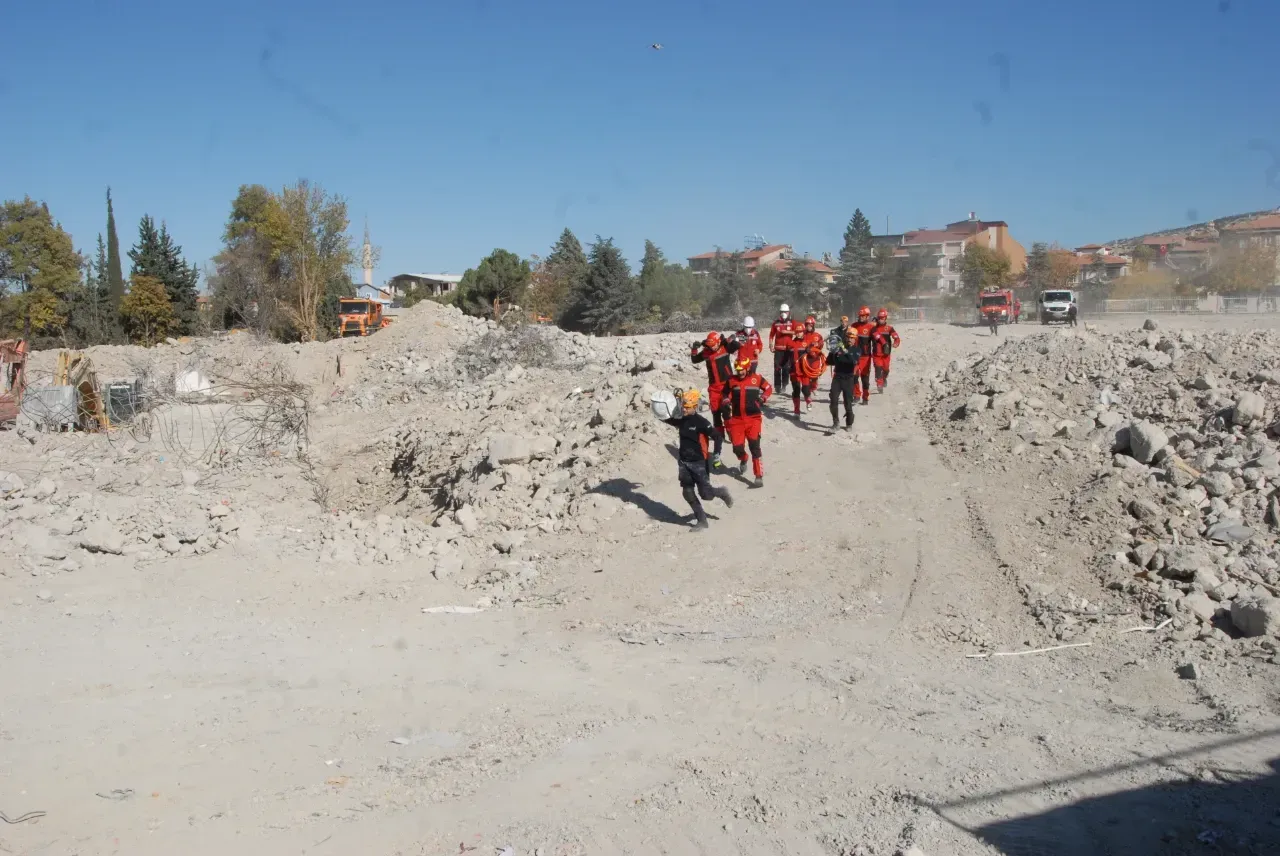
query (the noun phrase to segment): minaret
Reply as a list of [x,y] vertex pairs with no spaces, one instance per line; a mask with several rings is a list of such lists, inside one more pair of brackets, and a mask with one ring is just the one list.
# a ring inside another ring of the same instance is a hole
[[369,230],[366,219],[364,231],[364,239],[361,254],[361,258],[364,284],[371,287],[373,283],[373,253]]

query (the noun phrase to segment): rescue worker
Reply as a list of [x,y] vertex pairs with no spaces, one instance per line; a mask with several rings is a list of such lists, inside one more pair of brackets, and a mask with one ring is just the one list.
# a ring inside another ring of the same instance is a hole
[[793,340],[800,334],[801,326],[792,319],[788,304],[782,303],[779,316],[772,324],[769,336],[769,345],[774,355],[774,387],[781,389],[790,372],[790,362]]
[[[824,340],[820,333],[816,330],[817,317],[810,315],[805,318],[802,333],[794,338],[790,363],[790,375],[794,413],[797,418],[800,414],[800,401],[803,394],[807,409],[811,409],[811,398],[813,389],[816,389],[816,379],[808,376],[802,364],[811,348],[816,345],[820,356]],[[818,371],[820,376],[823,367],[819,366]]]
[[726,348],[736,359],[741,358],[751,360],[753,364],[758,364],[759,358],[764,349],[764,344],[756,327],[753,316],[744,317],[742,328],[726,342]]
[[749,360],[738,360],[734,366],[734,375],[729,382],[721,404],[726,429],[738,460],[740,474],[745,474],[747,466],[747,449],[750,449],[755,480],[752,486],[758,488],[763,486],[763,468],[760,442],[763,419],[763,408],[773,393],[773,387],[754,370]]
[[872,337],[872,359],[877,390],[883,392],[888,380],[892,351],[901,345],[899,334],[888,322],[888,313],[886,309],[882,308],[878,311]]
[[846,334],[848,329],[850,320],[848,315],[841,315],[839,325],[831,330],[828,337],[829,342],[834,336],[839,342],[844,342],[847,338]]
[[859,309],[856,323],[849,329],[856,337],[859,356],[855,371],[854,399],[868,405],[872,370],[872,337],[875,325],[871,318],[870,308],[864,306]]
[[797,372],[801,381],[801,392],[804,398],[806,408],[806,412],[812,409],[812,399],[817,390],[818,384],[827,366],[824,350],[825,341],[820,336],[816,341],[809,340],[806,349],[797,357]]
[[851,429],[855,419],[853,409],[855,399],[856,373],[861,356],[858,333],[856,327],[848,327],[844,340],[832,337],[831,346],[826,359],[832,370],[830,394],[830,408],[833,432],[839,427],[839,402],[843,398],[845,415],[844,424],[845,431]]
[[712,414],[715,434],[714,441],[714,449],[710,459],[711,468],[717,470],[722,468],[720,457],[723,445],[724,429],[720,413],[720,405],[725,386],[732,375],[733,358],[726,346],[726,342],[719,332],[711,331],[702,342],[693,342],[690,347],[690,357],[693,364],[705,363],[708,377],[708,401]]
[[1021,300],[1015,297],[1013,309],[1013,323],[1018,324],[1020,323],[1020,318],[1022,310]]
[[706,530],[709,524],[702,502],[717,498],[731,508],[734,502],[727,488],[715,488],[711,485],[709,474],[708,441],[715,434],[712,424],[697,411],[701,395],[697,389],[690,389],[679,393],[677,397],[682,406],[682,414],[663,421],[679,429],[678,476],[683,496],[694,512],[694,530]]

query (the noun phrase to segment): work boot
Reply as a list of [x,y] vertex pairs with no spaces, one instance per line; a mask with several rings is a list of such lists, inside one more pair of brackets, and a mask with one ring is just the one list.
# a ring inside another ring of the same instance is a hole
[[763,488],[764,484],[763,480],[763,476],[756,476],[752,484],[751,483],[751,488],[758,489]]
[[718,455],[713,455],[711,459],[711,469],[714,471],[723,471],[725,468],[723,463]]
[[692,526],[693,531],[699,531],[709,529],[709,523],[705,511],[700,507],[694,510],[695,516],[695,521]]
[[747,471],[748,467],[748,463],[747,459],[741,459],[739,462],[739,474],[744,476]]
[[728,507],[732,508],[734,503],[732,496],[727,488],[723,487],[717,489],[716,494],[725,504]]

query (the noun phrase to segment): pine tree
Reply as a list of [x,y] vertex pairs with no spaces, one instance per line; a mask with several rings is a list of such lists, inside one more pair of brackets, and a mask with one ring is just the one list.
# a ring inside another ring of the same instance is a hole
[[844,244],[839,255],[840,262],[834,290],[843,314],[853,315],[857,308],[867,300],[875,285],[875,267],[871,225],[860,209],[856,209],[844,233]]
[[192,266],[188,265],[181,255],[181,247],[174,243],[163,222],[158,229],[150,215],[143,215],[140,222],[138,243],[128,252],[132,263],[131,277],[143,276],[156,279],[164,285],[175,320],[173,330],[180,334],[189,333],[196,323],[198,271]]
[[119,311],[121,301],[125,293],[125,285],[122,270],[119,245],[113,210],[110,188],[107,188],[107,252],[106,285],[113,310]]
[[1027,283],[1032,292],[1037,294],[1047,287],[1050,269],[1049,252],[1047,244],[1042,242],[1034,242],[1031,251],[1027,256],[1026,267]]
[[811,312],[818,312],[821,296],[822,280],[818,273],[809,266],[809,260],[804,258],[794,258],[778,275],[778,288],[782,297],[792,308],[793,317],[803,317]]
[[611,240],[597,236],[588,256],[589,264],[585,280],[576,302],[580,307],[581,325],[587,330],[598,335],[614,331],[635,318],[640,307],[640,294],[638,284],[632,276],[628,264]]
[[583,327],[581,315],[583,307],[579,300],[587,274],[588,260],[579,241],[570,229],[565,228],[546,260],[548,301],[554,308],[552,315],[557,324],[568,329],[579,329]]

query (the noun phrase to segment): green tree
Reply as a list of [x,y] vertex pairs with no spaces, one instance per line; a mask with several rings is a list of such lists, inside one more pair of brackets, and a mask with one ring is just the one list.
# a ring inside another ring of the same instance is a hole
[[1134,267],[1136,272],[1145,272],[1149,267],[1151,262],[1155,257],[1155,251],[1149,246],[1145,244],[1138,244],[1133,249],[1131,254],[1134,261]]
[[1004,252],[973,244],[966,246],[963,259],[961,280],[965,294],[974,298],[983,289],[989,287],[1005,288],[1012,282],[1011,261]]
[[469,314],[500,319],[506,307],[521,304],[532,277],[532,271],[528,261],[505,249],[496,249],[483,259],[477,269],[466,270],[459,286],[459,307]]
[[180,246],[175,244],[163,223],[157,229],[150,215],[143,215],[140,222],[138,243],[127,253],[132,261],[131,277],[141,275],[155,278],[164,284],[177,321],[173,332],[183,334],[191,332],[197,322],[198,270],[183,259]]
[[598,236],[590,249],[586,277],[579,292],[575,297],[576,313],[581,328],[597,335],[615,331],[636,318],[640,311],[640,291],[627,263],[611,238],[606,240]]
[[839,254],[839,264],[834,290],[834,303],[838,303],[843,314],[853,315],[858,306],[866,302],[875,287],[876,266],[873,255],[873,241],[870,223],[860,209],[856,209],[844,233],[844,244]]
[[677,311],[681,311],[695,315],[701,313],[703,297],[700,278],[681,265],[668,262],[661,251],[652,241],[646,240],[644,256],[639,276],[639,285],[643,309],[664,318]]
[[757,280],[748,275],[745,262],[740,252],[726,253],[718,251],[711,264],[711,269],[707,275],[706,298],[706,310],[713,315],[742,315],[749,311],[755,311],[759,303],[758,294],[761,272],[757,272]]
[[96,255],[86,260],[83,266],[83,281],[69,307],[67,326],[70,340],[78,347],[124,342],[124,338],[117,311],[112,304],[107,282],[107,268],[105,242],[99,232]]
[[133,342],[148,346],[154,344],[169,334],[178,322],[163,283],[158,278],[142,275],[131,277],[131,286],[121,303],[120,314],[126,330]]
[[107,220],[106,231],[107,257],[106,280],[108,290],[113,308],[118,311],[125,292],[125,284],[122,271],[119,243],[117,234],[110,189],[108,186],[106,199],[107,203]]
[[278,197],[262,185],[242,185],[233,201],[223,236],[223,248],[214,258],[214,275],[209,279],[215,312],[225,328],[245,327],[280,337],[286,337],[291,326],[279,300],[282,276],[279,252],[283,244],[286,222]]
[[570,229],[565,228],[548,256],[540,265],[530,289],[531,308],[538,314],[549,316],[560,326],[573,329],[580,326],[581,319],[574,314],[580,309],[575,297],[582,291],[588,268],[588,260],[579,241]]
[[803,317],[807,314],[819,312],[822,301],[822,277],[811,265],[809,259],[797,257],[793,259],[778,273],[778,288],[783,299],[791,306],[793,317]]
[[1027,284],[1032,293],[1038,294],[1048,287],[1050,258],[1048,245],[1043,242],[1034,242],[1027,258],[1026,266]]
[[351,238],[348,234],[349,221],[345,200],[338,196],[328,194],[321,186],[303,179],[282,189],[278,201],[282,229],[272,255],[279,267],[276,300],[291,323],[294,335],[305,341],[316,341],[331,325],[322,315],[340,281],[349,283],[348,272],[355,262],[355,254]]
[[61,332],[66,321],[69,305],[80,288],[83,259],[75,250],[70,236],[52,217],[47,206],[27,197],[20,201],[6,201],[0,208],[0,321],[7,333],[29,338],[33,335],[54,335]]

